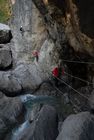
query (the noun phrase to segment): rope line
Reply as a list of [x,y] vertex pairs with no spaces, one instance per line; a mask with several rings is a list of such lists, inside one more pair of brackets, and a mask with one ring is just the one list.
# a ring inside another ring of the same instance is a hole
[[70,102],[78,111],[82,111],[71,99]]
[[[63,95],[63,92],[52,83],[53,87]],[[49,80],[51,81],[50,77]]]
[[[79,111],[83,111],[72,101],[69,102],[72,104],[73,108],[74,107]],[[60,94],[64,95],[64,93],[52,83],[54,88],[58,91],[60,92]],[[51,79],[50,78],[50,80],[51,80]]]
[[81,61],[77,61],[65,60],[61,60],[64,62],[72,63],[76,63],[89,64],[94,65],[94,63],[92,62],[87,62]]
[[92,84],[93,86],[93,83],[86,80],[80,78],[72,75],[64,71],[65,74],[69,76],[79,80],[89,84]]
[[61,93],[63,96],[64,93],[58,88],[54,85],[53,85],[55,89]]
[[81,96],[90,101],[90,99],[87,99],[89,98],[85,96],[81,93],[68,84],[62,80],[54,76],[52,77],[54,77],[60,81],[62,83],[63,83],[70,88]]

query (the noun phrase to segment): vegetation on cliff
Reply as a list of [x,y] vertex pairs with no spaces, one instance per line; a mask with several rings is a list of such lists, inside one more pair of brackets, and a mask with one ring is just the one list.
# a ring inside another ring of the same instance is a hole
[[6,22],[7,22],[11,15],[11,5],[10,0],[0,0],[0,22],[3,22],[1,23]]

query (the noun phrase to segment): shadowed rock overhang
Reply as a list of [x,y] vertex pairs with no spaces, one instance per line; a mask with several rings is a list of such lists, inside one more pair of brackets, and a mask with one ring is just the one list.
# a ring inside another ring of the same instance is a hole
[[[65,35],[67,36],[67,39],[70,45],[71,46],[73,47],[75,51],[80,52],[88,53],[89,55],[93,56],[94,52],[94,29],[93,31],[94,25],[93,27],[94,22],[94,18],[93,14],[94,8],[94,1],[92,0],[86,0],[88,1],[82,0],[62,0],[33,0],[33,1],[39,10],[42,15],[48,15],[52,16],[52,13],[56,12],[61,13],[63,14],[59,15],[58,14],[59,19],[60,27],[62,22],[63,23],[65,31]],[[62,12],[57,12],[60,11]],[[56,18],[55,20],[57,20]],[[53,18],[52,19],[53,21]],[[46,23],[47,25],[47,22]]]

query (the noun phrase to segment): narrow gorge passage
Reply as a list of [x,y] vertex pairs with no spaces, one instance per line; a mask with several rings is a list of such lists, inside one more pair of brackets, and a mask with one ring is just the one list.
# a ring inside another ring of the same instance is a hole
[[[94,45],[93,16],[94,4],[93,0],[88,1],[74,0],[15,0],[11,0],[12,4],[9,8],[11,8],[12,12],[11,16],[10,21],[7,22],[9,30],[12,34],[11,40],[5,44],[0,44],[0,51],[2,55],[3,49],[7,50],[7,54],[0,56],[0,60],[3,65],[6,59],[9,66],[12,61],[12,65],[7,69],[0,69],[0,140],[63,140],[67,139],[74,140],[94,140],[94,71]],[[10,60],[9,62],[8,50],[11,54]],[[6,24],[2,24],[4,28]]]
[[20,96],[20,98],[24,105],[26,109],[25,118],[24,122],[20,124],[16,124],[18,125],[14,127],[8,135],[7,135],[5,140],[21,140],[24,136],[25,131],[29,129],[32,125],[33,124],[35,119],[37,120],[38,116],[38,112],[41,110],[42,106],[46,105],[50,105],[56,108],[57,112],[58,112],[59,118],[60,119],[62,120],[63,115],[62,112],[62,105],[64,105],[60,103],[60,99],[58,98],[53,97],[49,96],[42,96],[44,95],[40,96],[41,95],[35,96],[36,95],[26,94],[28,95],[24,95]]

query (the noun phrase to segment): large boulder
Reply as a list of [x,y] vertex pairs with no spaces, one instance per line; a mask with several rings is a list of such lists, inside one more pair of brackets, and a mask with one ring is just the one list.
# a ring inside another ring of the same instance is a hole
[[12,53],[8,45],[0,45],[0,70],[10,68],[8,67],[12,66]]
[[20,120],[20,116],[23,116],[23,120],[24,118],[24,113],[23,115],[24,110],[24,106],[22,105],[21,100],[17,97],[13,98],[9,98],[4,95],[4,94],[0,92],[0,140],[2,139],[3,140],[6,135],[4,135],[16,125],[14,124],[18,124],[16,123],[22,121]]
[[15,120],[18,119],[19,116],[22,112],[24,108],[22,103],[20,99],[19,98],[19,97],[12,98],[6,97],[6,96],[2,94],[2,96],[0,98],[0,112],[2,115],[3,116],[6,118],[7,118],[13,121],[17,121]]
[[33,130],[34,130],[31,138],[33,138],[35,140],[55,140],[58,134],[58,119],[56,111],[53,107],[47,105],[43,107],[40,112],[39,115],[36,120],[35,126]]
[[60,133],[56,140],[94,140],[94,115],[93,115],[88,112],[83,112],[81,113],[80,113],[76,115],[70,115],[64,122],[62,126],[61,132]]
[[0,86],[0,90],[4,92],[5,95],[11,97],[15,96],[15,94],[20,92],[22,89],[21,85],[17,78],[15,77],[13,77],[15,76],[11,74],[13,73],[7,72],[8,73],[4,72],[0,72],[0,80],[1,78]]
[[7,95],[5,96],[9,96],[11,97],[19,95],[21,91],[28,90],[34,90],[39,87],[39,86],[41,83],[43,79],[41,77],[40,71],[38,71],[35,65],[19,64],[14,70],[6,72],[1,71],[0,74],[0,90],[4,92]]
[[12,38],[11,30],[10,30],[9,26],[4,24],[0,23],[0,44],[9,43]]
[[53,107],[46,105],[42,107],[42,108],[35,119],[28,128],[26,127],[27,128],[22,131],[24,132],[21,132],[17,137],[16,135],[15,139],[20,140],[55,140],[58,134],[58,119],[56,111]]
[[53,89],[53,80],[52,83],[50,79],[49,79],[47,80],[46,80],[43,82],[38,90],[36,90],[35,94],[38,95],[42,95],[55,96],[57,95],[57,91],[54,87]]

